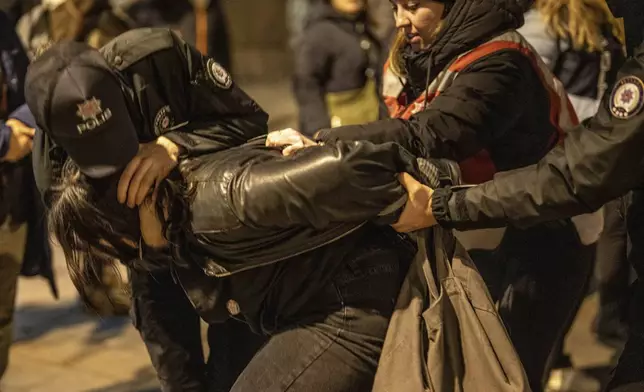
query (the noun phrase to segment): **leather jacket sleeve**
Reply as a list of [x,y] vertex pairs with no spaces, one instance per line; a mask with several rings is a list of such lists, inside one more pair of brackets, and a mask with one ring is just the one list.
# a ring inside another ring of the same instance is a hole
[[204,392],[208,390],[206,383],[206,368],[204,363],[200,329],[200,319],[179,284],[175,282],[171,271],[159,271],[152,273],[130,269],[130,277],[132,285],[133,303],[131,312],[134,325],[141,335],[149,354],[162,388],[163,392]]
[[200,210],[199,204],[207,206],[210,214],[218,207],[212,205],[213,198],[227,201],[216,219],[210,219],[199,229],[205,231],[222,231],[241,226],[252,229],[305,227],[324,228],[333,222],[361,222],[387,214],[404,204],[407,195],[397,178],[399,172],[415,173],[417,169],[415,158],[400,146],[393,143],[378,145],[363,141],[357,142],[340,142],[306,148],[289,157],[283,157],[279,151],[272,151],[250,159],[245,156],[243,150],[231,149],[212,162],[212,170],[207,170],[207,184],[197,189],[212,189],[215,194],[203,190],[196,198],[198,204],[193,203],[193,211]]
[[253,99],[248,96],[231,78],[230,74],[209,57],[203,55],[193,47],[175,35],[176,46],[181,54],[181,65],[187,78],[184,82],[186,92],[179,98],[188,100],[188,123],[164,135],[183,148],[182,158],[191,157],[221,150],[229,147],[241,145],[251,139],[267,133],[268,116]]
[[[493,180],[478,186],[456,190],[442,189],[435,192],[433,199],[434,214],[442,226],[460,229],[469,229],[500,226],[507,224],[523,227],[547,221],[595,211],[607,202],[642,184],[644,179],[644,164],[641,151],[644,147],[644,113],[641,108],[629,118],[623,119],[612,115],[613,96],[610,90],[604,96],[598,113],[583,124],[568,132],[563,144],[554,148],[537,164],[525,168],[497,174]],[[640,47],[635,57],[628,60],[620,70],[617,80],[633,76],[644,81],[644,47]],[[639,101],[643,99],[640,90]],[[634,102],[636,110],[638,102]]]

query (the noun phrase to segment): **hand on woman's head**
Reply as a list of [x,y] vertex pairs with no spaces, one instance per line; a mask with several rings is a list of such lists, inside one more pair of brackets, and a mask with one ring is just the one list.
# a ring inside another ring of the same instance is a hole
[[177,166],[180,151],[177,145],[165,137],[160,137],[156,140],[149,143],[140,144],[139,152],[137,154],[124,169],[119,182],[117,195],[119,203],[126,203],[131,208],[141,205],[144,201],[170,173]]

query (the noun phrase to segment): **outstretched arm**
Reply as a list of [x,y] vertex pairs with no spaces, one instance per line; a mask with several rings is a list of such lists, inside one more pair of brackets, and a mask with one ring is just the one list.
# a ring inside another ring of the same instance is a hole
[[640,47],[639,52],[621,68],[616,86],[604,96],[598,113],[586,123],[569,132],[562,145],[555,148],[542,159],[538,164],[521,169],[497,174],[493,180],[478,186],[454,191],[448,190],[437,190],[433,197],[433,213],[442,226],[464,229],[499,226],[507,224],[527,226],[546,221],[595,211],[607,202],[644,183],[644,163],[641,156],[644,145],[644,96],[644,47]]

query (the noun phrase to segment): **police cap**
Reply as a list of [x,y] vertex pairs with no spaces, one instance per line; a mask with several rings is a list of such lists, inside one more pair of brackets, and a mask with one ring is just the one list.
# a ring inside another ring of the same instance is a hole
[[104,178],[124,168],[137,153],[139,144],[136,129],[130,117],[122,83],[106,62],[100,52],[83,43],[69,41],[56,44],[47,50],[30,65],[25,82],[25,94],[28,105],[34,114],[39,127],[59,145],[80,168],[83,173],[93,178]]

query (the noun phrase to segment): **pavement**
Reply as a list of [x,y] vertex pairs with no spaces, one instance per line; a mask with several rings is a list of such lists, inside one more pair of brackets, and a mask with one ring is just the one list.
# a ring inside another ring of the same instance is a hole
[[[15,344],[12,349],[10,367],[0,386],[1,392],[149,392],[158,391],[158,385],[143,344],[127,318],[100,318],[84,311],[78,302],[75,290],[68,278],[61,252],[55,247],[55,268],[60,288],[60,300],[54,301],[46,283],[38,278],[21,279],[18,292],[15,332]],[[597,308],[597,295],[590,295],[582,306],[566,343],[566,351],[570,352],[574,365],[587,371],[562,376],[559,384],[571,386],[569,390],[577,392],[597,392],[600,383],[594,378],[605,374],[615,355],[615,350],[597,343],[590,332],[590,325]],[[242,86],[271,114],[270,129],[277,129],[295,125],[295,107],[290,90],[290,85],[282,81],[263,85]]]

